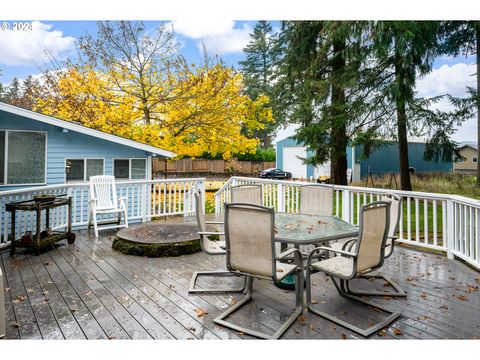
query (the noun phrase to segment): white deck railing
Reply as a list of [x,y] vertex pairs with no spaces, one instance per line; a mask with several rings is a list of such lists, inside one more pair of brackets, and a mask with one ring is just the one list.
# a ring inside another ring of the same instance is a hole
[[[204,178],[196,178],[194,179],[183,179],[124,181],[118,181],[116,184],[118,196],[127,196],[129,221],[148,221],[160,216],[183,215],[190,215],[195,213],[194,192],[197,188],[204,191]],[[0,191],[0,247],[8,245],[10,238],[11,217],[9,213],[5,211],[5,204],[13,202],[31,199],[34,195],[48,193],[59,195],[65,194],[72,197],[72,227],[77,228],[83,228],[88,224],[89,201],[89,183],[69,184],[45,186],[41,187],[20,189],[5,191]],[[27,230],[33,231],[36,221],[36,215],[32,212],[20,212],[16,213],[16,238],[21,237]],[[64,228],[67,224],[67,207],[61,207],[50,210],[50,228],[55,229]],[[43,215],[42,220],[42,229],[45,221]]]
[[[331,185],[334,190],[335,214],[350,223],[357,224],[358,215],[361,205],[377,200],[382,194],[393,193],[403,197],[403,201],[399,231],[399,241],[412,245],[446,252],[449,258],[459,257],[480,270],[480,201],[455,195],[403,191],[383,189]],[[233,177],[224,184],[215,195],[215,206],[216,212],[222,212],[224,203],[230,201],[230,188],[235,185],[252,183],[263,185],[264,205],[272,206],[278,211],[295,213],[299,211],[299,190],[303,183],[290,181],[268,180],[253,178]]]

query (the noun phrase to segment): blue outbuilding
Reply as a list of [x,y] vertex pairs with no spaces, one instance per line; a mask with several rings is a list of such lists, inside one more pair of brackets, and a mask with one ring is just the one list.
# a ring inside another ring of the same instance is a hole
[[[399,162],[398,143],[392,142],[377,148],[365,159],[361,158],[362,149],[360,145],[347,147],[347,167],[351,172],[353,181],[358,181],[368,176],[369,172],[379,174],[386,173],[399,173]],[[330,162],[315,167],[311,165],[305,165],[302,159],[312,156],[303,144],[299,143],[291,137],[276,142],[276,167],[292,173],[293,178],[302,179],[318,178],[320,176],[329,175],[330,171]],[[414,168],[416,172],[422,173],[429,172],[451,172],[453,169],[453,162],[446,163],[429,161],[423,159],[426,143],[419,141],[410,141],[408,145],[409,153],[409,161],[410,167]]]
[[152,157],[170,158],[176,156],[172,152],[145,144],[86,127],[76,122],[66,121],[3,103],[0,103],[0,191],[26,187],[71,183],[86,183],[91,175],[115,175],[116,179],[133,180],[152,179]]

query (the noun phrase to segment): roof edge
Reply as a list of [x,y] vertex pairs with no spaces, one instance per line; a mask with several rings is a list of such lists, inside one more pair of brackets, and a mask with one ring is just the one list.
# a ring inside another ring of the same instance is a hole
[[87,127],[83,125],[49,116],[36,112],[1,102],[0,103],[0,109],[7,112],[51,125],[64,128],[73,131],[105,140],[142,150],[165,157],[172,158],[176,156],[176,154],[170,151],[135,141]]

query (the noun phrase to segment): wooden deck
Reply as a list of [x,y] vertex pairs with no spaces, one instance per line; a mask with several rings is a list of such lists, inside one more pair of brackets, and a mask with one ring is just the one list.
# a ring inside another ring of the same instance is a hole
[[[122,255],[110,249],[114,232],[103,231],[99,240],[85,231],[77,232],[77,240],[74,245],[59,244],[41,255],[23,254],[20,249],[13,259],[6,251],[0,255],[4,279],[8,339],[218,339],[244,339],[250,337],[218,326],[211,321],[242,295],[188,295],[187,290],[190,277],[195,270],[209,270],[224,267],[224,256],[211,257],[202,253],[182,257],[149,259]],[[480,338],[480,274],[458,261],[451,261],[441,256],[398,247],[393,257],[387,260],[383,270],[408,291],[408,299],[379,298],[372,301],[402,313],[401,317],[388,328],[371,337],[379,339],[465,339]],[[254,302],[232,317],[232,321],[271,333],[294,307],[294,293],[279,289],[267,281],[255,280],[254,285]],[[323,274],[316,274],[314,282],[315,296],[319,307],[333,311],[340,317],[351,320],[360,325],[368,324],[385,315],[371,308],[340,298],[331,283]],[[282,337],[288,339],[351,339],[362,337],[337,325],[306,312]],[[367,280],[361,280],[363,286],[383,288],[383,283],[377,284]],[[212,286],[215,279],[204,279],[199,285]],[[204,312],[203,316],[196,315],[199,308]]]

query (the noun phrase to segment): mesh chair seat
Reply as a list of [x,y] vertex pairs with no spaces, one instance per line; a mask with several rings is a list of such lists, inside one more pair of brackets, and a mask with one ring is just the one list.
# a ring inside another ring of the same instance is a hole
[[353,270],[353,262],[354,264],[353,258],[349,258],[342,256],[336,256],[328,259],[313,263],[312,266],[314,269],[328,273],[338,277],[347,278],[351,277]]
[[297,265],[293,264],[284,263],[282,262],[276,261],[276,276],[279,281],[280,281],[293,272],[297,267]]

